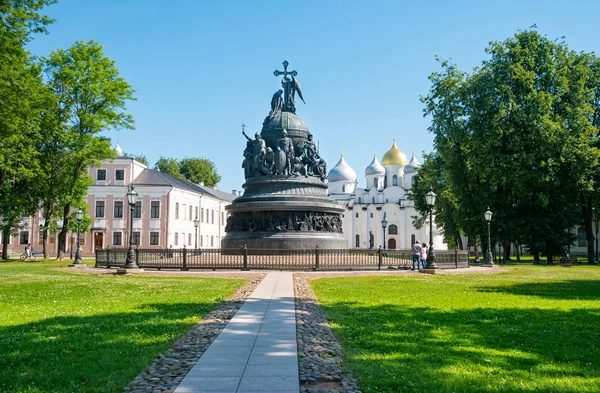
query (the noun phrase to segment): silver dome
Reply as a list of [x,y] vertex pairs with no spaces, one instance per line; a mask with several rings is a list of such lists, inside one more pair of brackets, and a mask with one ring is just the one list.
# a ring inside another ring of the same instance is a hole
[[412,156],[409,162],[405,168],[405,173],[408,173],[415,172],[421,165],[417,160],[415,156],[415,154],[413,151]]
[[342,155],[338,163],[329,172],[327,177],[329,182],[336,182],[340,181],[349,182],[356,182],[357,178],[356,172],[349,166]]
[[385,175],[385,169],[379,162],[376,155],[375,155],[373,160],[369,166],[365,169],[365,175]]

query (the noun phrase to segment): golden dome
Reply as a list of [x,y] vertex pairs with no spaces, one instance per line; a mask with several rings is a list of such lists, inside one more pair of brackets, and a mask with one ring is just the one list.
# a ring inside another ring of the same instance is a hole
[[392,148],[384,154],[382,161],[382,165],[407,165],[409,161],[408,160],[406,155],[401,151],[397,148],[395,139],[394,138]]

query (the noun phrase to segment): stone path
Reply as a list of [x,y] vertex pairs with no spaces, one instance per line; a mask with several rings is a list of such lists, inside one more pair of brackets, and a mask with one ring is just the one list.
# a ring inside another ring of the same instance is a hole
[[262,392],[299,393],[299,388],[293,273],[289,272],[269,272],[265,278],[182,381],[175,391],[176,393],[225,392]]

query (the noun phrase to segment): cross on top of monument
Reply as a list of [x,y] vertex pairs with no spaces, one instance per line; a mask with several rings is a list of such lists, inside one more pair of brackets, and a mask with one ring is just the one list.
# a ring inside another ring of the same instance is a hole
[[278,76],[283,75],[285,80],[286,78],[287,80],[287,76],[290,75],[294,77],[298,74],[296,70],[290,71],[288,72],[287,68],[289,64],[287,60],[286,60],[282,63],[284,67],[284,71],[275,70],[273,74],[277,77]]
[[246,125],[244,124],[246,123],[242,123],[241,127],[243,132],[245,132]]

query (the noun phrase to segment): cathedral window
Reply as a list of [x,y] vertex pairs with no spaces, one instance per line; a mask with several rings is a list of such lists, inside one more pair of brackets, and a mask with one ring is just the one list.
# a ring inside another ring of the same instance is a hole
[[360,247],[360,236],[357,234],[355,237],[355,247],[358,248]]
[[344,185],[342,185],[342,192],[346,192],[346,186]]
[[384,177],[384,188],[387,188],[387,177]]
[[357,211],[356,216],[356,218],[359,218],[359,214]]
[[370,218],[373,218],[373,213],[370,213]]
[[398,227],[395,225],[393,224],[389,226],[388,233],[390,235],[397,235],[398,233]]
[[397,175],[393,175],[392,181],[392,185],[395,186],[399,185],[398,184],[398,179]]
[[378,179],[376,176],[373,180],[373,186],[377,188],[378,186]]
[[374,205],[375,201],[375,197],[372,197],[372,202]]
[[361,204],[362,204],[362,199],[360,196],[358,199],[358,203]]

